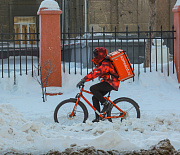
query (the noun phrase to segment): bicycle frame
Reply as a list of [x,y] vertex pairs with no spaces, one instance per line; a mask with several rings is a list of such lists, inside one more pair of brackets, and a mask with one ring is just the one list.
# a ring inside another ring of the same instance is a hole
[[86,98],[85,98],[82,93],[85,92],[85,93],[93,95],[90,91],[84,90],[84,86],[83,85],[80,89],[80,93],[78,94],[77,95],[77,100],[72,112],[72,113],[68,116],[73,117],[76,107],[81,97],[82,98],[83,98],[86,103],[99,115],[102,119],[119,118],[121,118],[125,116],[127,114],[122,110],[114,103],[109,99],[110,97],[110,95],[107,96],[109,97],[103,97],[115,107],[123,114],[119,116],[111,116],[105,117],[106,112],[105,111],[102,115]]

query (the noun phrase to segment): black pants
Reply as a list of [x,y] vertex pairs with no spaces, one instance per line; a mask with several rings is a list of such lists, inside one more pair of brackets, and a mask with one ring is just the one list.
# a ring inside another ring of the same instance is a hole
[[93,101],[93,106],[99,111],[100,111],[100,107],[99,100],[101,103],[102,104],[106,101],[103,96],[107,94],[109,92],[114,89],[109,83],[105,82],[101,82],[99,83],[98,83],[90,87],[90,91],[91,91],[93,95],[92,99]]

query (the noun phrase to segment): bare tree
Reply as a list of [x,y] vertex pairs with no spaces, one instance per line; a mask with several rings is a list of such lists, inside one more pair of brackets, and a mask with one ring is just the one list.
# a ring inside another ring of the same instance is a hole
[[[149,24],[149,30],[153,31],[154,29],[155,31],[156,22],[155,24],[156,16],[156,0],[149,0],[149,21],[148,26]],[[150,52],[152,45],[152,39],[147,39],[146,44],[146,49],[145,58],[144,67],[149,67],[150,63]],[[148,35],[149,38],[152,38],[153,36],[152,32],[151,34],[150,32]]]
[[[48,85],[49,83],[50,85],[50,81],[48,81],[48,79],[50,75],[50,74],[54,72],[54,70],[55,64],[53,67],[50,61],[48,59],[47,61],[43,63],[43,65],[38,64],[38,67],[35,66],[38,70],[40,73],[40,80],[38,77],[36,73],[35,74],[36,81],[41,85],[42,93],[43,102],[45,102],[46,99],[47,101],[46,94],[46,89]],[[42,73],[42,68],[44,71],[43,75]]]

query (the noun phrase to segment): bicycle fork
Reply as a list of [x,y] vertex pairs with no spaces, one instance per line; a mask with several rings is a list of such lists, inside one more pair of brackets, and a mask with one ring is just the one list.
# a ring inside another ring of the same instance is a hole
[[69,116],[71,119],[74,115],[75,117],[75,115],[76,111],[75,113],[77,106],[77,105],[80,99],[80,96],[77,100],[73,109]]
[[68,116],[71,117],[75,116],[75,112],[77,107],[78,101],[79,103],[80,97],[84,96],[82,94],[83,89],[82,87],[80,93],[77,94],[75,98],[77,98],[77,100],[73,109],[70,115]]

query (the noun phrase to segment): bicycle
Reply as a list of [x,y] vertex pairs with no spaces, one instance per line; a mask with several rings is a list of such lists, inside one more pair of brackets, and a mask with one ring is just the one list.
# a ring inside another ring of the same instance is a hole
[[85,123],[88,118],[89,113],[88,112],[87,108],[84,104],[84,103],[79,100],[82,98],[83,98],[86,103],[99,115],[101,120],[103,120],[108,119],[111,123],[113,118],[114,119],[120,118],[122,122],[122,120],[128,118],[140,118],[140,110],[139,106],[135,101],[130,98],[124,97],[118,98],[113,101],[110,100],[110,93],[112,92],[109,92],[107,97],[104,97],[107,101],[111,103],[111,106],[107,112],[101,113],[84,97],[83,92],[89,94],[93,95],[91,92],[84,89],[84,83],[80,88],[79,86],[80,91],[81,92],[77,94],[75,98],[70,98],[59,103],[55,109],[54,114],[54,121],[57,123],[61,123],[62,125],[64,121],[66,125],[68,122],[68,120],[71,120],[70,123]]

